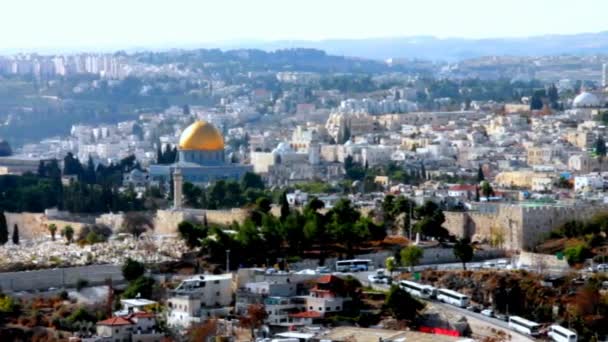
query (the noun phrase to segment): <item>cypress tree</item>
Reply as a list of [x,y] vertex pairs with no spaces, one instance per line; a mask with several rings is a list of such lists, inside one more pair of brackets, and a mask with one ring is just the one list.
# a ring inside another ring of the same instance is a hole
[[480,163],[478,170],[478,172],[477,179],[479,183],[485,180],[485,178],[482,168],[481,164]]
[[0,212],[0,245],[4,245],[8,240],[8,229],[6,219],[4,212]]
[[287,193],[288,192],[284,191],[281,196],[280,201],[280,207],[281,205],[280,212],[280,217],[281,221],[284,221],[286,219],[290,212],[289,205],[286,195]]
[[19,243],[19,231],[17,223],[16,225],[15,223],[14,228],[12,235],[12,238],[13,244],[18,245]]

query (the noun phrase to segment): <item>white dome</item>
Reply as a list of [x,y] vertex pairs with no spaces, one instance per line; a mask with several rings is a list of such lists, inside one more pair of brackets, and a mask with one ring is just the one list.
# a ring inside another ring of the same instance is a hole
[[573,102],[573,106],[578,108],[583,107],[599,107],[600,105],[600,100],[595,95],[588,92],[583,92],[574,98]]

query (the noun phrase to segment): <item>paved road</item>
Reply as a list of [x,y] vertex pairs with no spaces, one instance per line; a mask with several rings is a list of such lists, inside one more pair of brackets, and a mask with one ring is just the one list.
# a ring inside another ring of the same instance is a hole
[[[465,316],[471,325],[476,325],[471,322],[476,320],[483,322],[481,326],[485,325],[484,328],[491,328],[497,330],[503,331],[511,336],[510,342],[532,342],[537,340],[521,334],[510,329],[507,322],[494,318],[488,317],[479,313],[472,312],[458,307],[435,301],[431,301],[432,305],[438,307],[448,312]],[[484,335],[483,331],[477,331],[472,329],[474,333]]]
[[[493,329],[499,331],[503,331],[507,334],[511,335],[510,341],[515,342],[525,342],[536,341],[536,340],[516,332],[510,329],[507,322],[494,318],[490,317],[461,308],[447,304],[435,301],[424,300],[445,311],[460,315],[466,317],[472,327],[474,333],[484,336],[484,332],[479,330],[487,330],[486,335]],[[387,291],[390,286],[385,284],[373,284],[368,280],[368,276],[375,273],[374,271],[367,272],[348,273],[359,280],[364,285],[369,285],[376,290]],[[477,329],[473,329],[473,327],[477,327]]]

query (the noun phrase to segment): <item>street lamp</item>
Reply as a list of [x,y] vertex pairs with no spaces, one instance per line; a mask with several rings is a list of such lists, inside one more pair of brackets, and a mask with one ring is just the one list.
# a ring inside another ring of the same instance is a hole
[[230,267],[229,263],[230,259],[229,256],[230,258],[230,251],[228,248],[226,251],[226,271],[227,273],[230,272]]

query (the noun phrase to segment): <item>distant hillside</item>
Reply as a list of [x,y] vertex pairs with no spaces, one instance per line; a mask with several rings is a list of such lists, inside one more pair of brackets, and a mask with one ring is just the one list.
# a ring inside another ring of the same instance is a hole
[[441,39],[429,36],[363,39],[308,41],[244,42],[234,43],[226,43],[220,48],[258,48],[266,50],[295,47],[304,48],[313,48],[323,50],[332,55],[341,55],[384,60],[390,58],[414,58],[452,61],[492,55],[504,55],[527,56],[573,54],[578,55],[599,54],[608,53],[608,32],[589,33],[570,35],[549,35],[524,38],[468,39],[455,38]]

